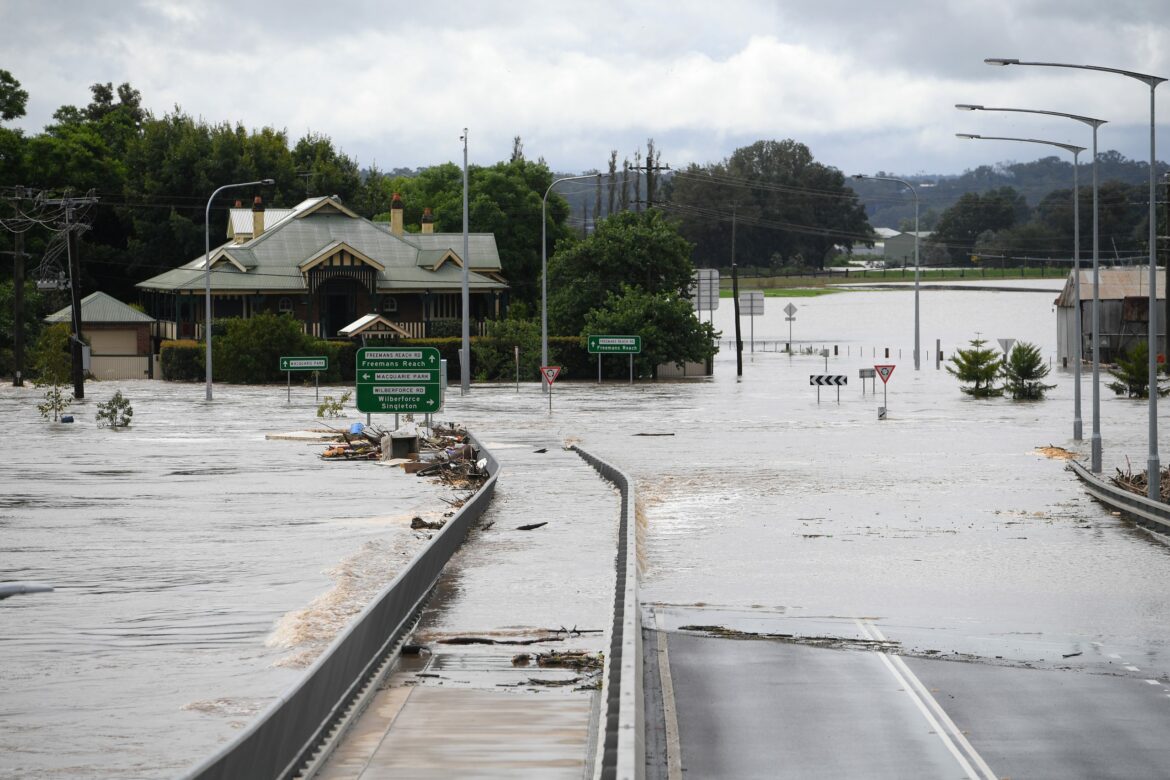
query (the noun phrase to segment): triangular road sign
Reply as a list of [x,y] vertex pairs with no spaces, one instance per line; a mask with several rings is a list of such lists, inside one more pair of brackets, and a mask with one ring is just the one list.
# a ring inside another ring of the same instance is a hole
[[540,369],[545,380],[549,386],[552,386],[559,374],[561,367],[559,366],[542,366]]
[[875,365],[874,368],[878,375],[882,380],[884,385],[887,383],[895,367],[892,363],[888,365]]

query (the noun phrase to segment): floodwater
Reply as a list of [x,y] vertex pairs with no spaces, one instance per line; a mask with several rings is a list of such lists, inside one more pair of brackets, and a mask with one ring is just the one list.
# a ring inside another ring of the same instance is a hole
[[[1063,465],[1034,451],[1050,443],[1087,454],[1087,442],[1072,442],[1072,372],[1054,368],[1048,401],[970,400],[933,360],[935,338],[947,355],[975,336],[1029,340],[1054,357],[1056,284],[1048,292],[924,290],[921,296],[923,370],[912,369],[913,293],[905,288],[795,299],[795,347],[839,346],[827,370],[850,378],[842,389],[810,387],[808,375],[827,373],[820,355],[744,352],[744,377],[736,378],[734,352],[719,354],[714,379],[628,383],[558,382],[549,405],[535,383],[475,385],[465,398],[454,387],[441,417],[465,423],[496,451],[504,467],[495,522],[571,521],[593,569],[613,535],[581,519],[604,512],[606,491],[570,486],[571,460],[544,469],[531,449],[573,441],[625,470],[637,481],[643,538],[642,601],[777,614],[808,620],[865,616],[906,631],[920,647],[1040,663],[1080,647],[1088,660],[1139,656],[1152,677],[1167,674],[1170,548],[1089,500]],[[372,464],[321,464],[311,444],[264,440],[263,434],[314,425],[311,387],[286,406],[283,388],[217,387],[216,401],[204,403],[202,386],[131,382],[90,384],[74,426],[44,423],[35,412],[36,391],[0,389],[0,406],[10,426],[2,462],[0,580],[39,580],[57,584],[57,592],[0,600],[0,777],[154,777],[175,773],[203,756],[291,684],[306,658],[426,540],[408,530],[409,516],[441,509],[438,487]],[[566,557],[561,578],[529,582],[517,560],[496,594],[468,594],[450,603],[452,626],[553,625],[577,614],[591,627],[612,597],[595,583],[574,588],[574,560]],[[1146,405],[1102,392],[1105,470],[1146,463]],[[92,407],[118,387],[135,403],[134,427],[118,432],[95,428]],[[783,299],[768,298],[755,339],[788,341]],[[858,367],[896,363],[885,395],[856,379]],[[544,613],[524,620],[506,594],[520,582]],[[714,324],[732,339],[730,302],[724,299]],[[1084,374],[1084,431],[1091,431],[1089,376]],[[1160,431],[1170,431],[1170,401],[1161,402]],[[489,587],[480,573],[460,586]]]

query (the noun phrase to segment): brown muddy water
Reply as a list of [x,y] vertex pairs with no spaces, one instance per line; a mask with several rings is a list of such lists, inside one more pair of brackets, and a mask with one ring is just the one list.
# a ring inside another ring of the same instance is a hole
[[[1078,663],[1104,666],[1140,658],[1152,677],[1168,674],[1170,557],[1163,541],[1126,524],[1083,494],[1062,463],[1035,452],[1049,443],[1087,454],[1087,443],[1072,442],[1072,373],[1054,368],[1048,401],[969,400],[932,360],[936,337],[946,353],[975,336],[1029,340],[1055,353],[1054,292],[925,291],[922,296],[923,369],[912,370],[912,293],[898,290],[795,299],[797,346],[840,345],[827,370],[850,377],[840,396],[823,387],[819,406],[808,376],[827,372],[821,356],[746,352],[743,378],[736,379],[734,353],[719,354],[713,379],[635,383],[557,382],[551,413],[536,384],[476,384],[466,398],[450,392],[442,418],[463,422],[497,453],[506,471],[498,487],[495,521],[559,523],[559,551],[542,543],[533,555],[564,555],[556,576],[527,577],[515,547],[501,536],[467,549],[434,630],[602,624],[613,598],[596,574],[613,539],[611,494],[584,463],[545,463],[531,451],[575,441],[634,476],[641,496],[643,601],[737,615],[737,630],[772,630],[762,624],[777,616],[816,627],[863,618],[880,621],[887,635],[908,647],[1044,663],[1079,650]],[[264,434],[313,425],[313,388],[301,388],[287,406],[283,388],[218,387],[214,403],[204,403],[202,386],[144,382],[90,383],[73,425],[47,424],[36,415],[37,391],[0,388],[0,406],[9,427],[0,456],[0,580],[46,580],[57,592],[0,600],[0,777],[155,777],[175,774],[200,758],[290,685],[307,659],[425,542],[409,525],[411,515],[443,509],[437,486],[373,464],[321,464],[310,444],[264,440]],[[1102,393],[1102,425],[1106,469],[1145,461],[1146,406]],[[888,388],[889,419],[877,420],[883,386],[863,392],[856,371],[887,345],[897,366]],[[120,387],[135,405],[134,427],[118,432],[96,429],[93,407]],[[788,340],[782,299],[768,299],[755,338]],[[503,545],[510,566],[492,573],[492,544]],[[731,338],[728,300],[714,321]],[[1083,418],[1090,432],[1089,377],[1085,372]]]

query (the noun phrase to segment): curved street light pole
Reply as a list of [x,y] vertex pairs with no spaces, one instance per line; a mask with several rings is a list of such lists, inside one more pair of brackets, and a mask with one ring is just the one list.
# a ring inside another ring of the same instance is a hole
[[[1150,118],[1149,213],[1148,322],[1148,448],[1147,475],[1149,499],[1161,502],[1160,484],[1160,469],[1157,440],[1157,332],[1156,215],[1155,169],[1157,164],[1155,153],[1155,91],[1157,86],[1164,82],[1165,78],[1111,67],[1044,62],[1032,62],[1006,58],[987,58],[983,61],[990,65],[1006,66],[1011,65],[1053,67],[1095,71],[1122,75],[1145,83],[1150,89]],[[1100,473],[1099,453],[1095,452],[1095,472]],[[1094,342],[1094,352],[1099,346]],[[1093,216],[1096,221],[1096,207]],[[1094,148],[1094,161],[1097,156]]]
[[[541,280],[541,366],[548,366],[548,337],[547,314],[547,219],[546,214],[548,197],[555,185],[564,181],[590,179],[596,178],[598,174],[589,174],[587,175],[570,176],[555,179],[546,190],[542,199],[542,219]],[[541,380],[542,391],[547,392],[548,384],[542,371]]]
[[[1071,152],[1073,156],[1073,201],[1074,223],[1074,283],[1076,303],[1074,317],[1074,327],[1077,337],[1074,353],[1074,440],[1080,441],[1082,437],[1081,396],[1081,376],[1080,372],[1082,329],[1080,309],[1081,305],[1080,288],[1080,242],[1078,196],[1079,188],[1078,173],[1080,152],[1085,151],[1084,147],[1052,141],[1038,139],[1011,137],[985,136],[974,134],[956,133],[957,137],[966,139],[1008,141],[1031,143],[1053,146]],[[1098,375],[1096,368],[1097,350],[1094,348],[1094,429],[1099,448],[1099,396],[1097,392],[1096,382]],[[1094,277],[1094,333],[1098,326],[1097,305],[1097,276],[1095,272]]]
[[920,371],[920,303],[919,299],[920,285],[920,277],[919,244],[920,240],[919,219],[919,200],[916,190],[908,181],[895,177],[860,174],[855,174],[853,178],[888,181],[900,183],[909,189],[914,199],[915,209],[914,249],[915,271],[914,302],[914,366],[916,371]]
[[212,314],[210,276],[211,272],[209,232],[209,222],[211,205],[217,195],[226,189],[275,184],[273,178],[255,181],[223,185],[215,190],[209,198],[205,211],[205,343],[206,401],[213,401],[212,378],[212,346],[211,342],[212,334]]
[[[1092,149],[1094,236],[1092,328],[1092,381],[1092,461],[1094,473],[1100,473],[1101,448],[1100,427],[1099,370],[1099,352],[1097,348],[1099,325],[1099,272],[1097,234],[1097,130],[1106,120],[1055,111],[998,107],[969,104],[955,104],[959,110],[1008,112],[1047,115],[1068,118],[1087,124],[1092,128],[1093,144]],[[1082,411],[1081,396],[1083,348],[1082,300],[1080,278],[1080,247],[1079,194],[1077,153],[1074,152],[1074,177],[1073,200],[1074,222],[1074,292],[1076,304],[1074,322],[1076,337],[1074,348],[1074,440],[1082,441]]]

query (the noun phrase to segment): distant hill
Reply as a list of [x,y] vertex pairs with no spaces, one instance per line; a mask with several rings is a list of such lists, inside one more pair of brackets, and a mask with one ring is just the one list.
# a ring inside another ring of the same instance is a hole
[[[969,170],[960,175],[918,175],[901,177],[916,187],[920,201],[920,220],[923,230],[931,229],[933,220],[966,193],[981,193],[1001,187],[1011,187],[1023,194],[1029,206],[1034,207],[1052,191],[1072,189],[1072,161],[1055,155],[1026,163],[1005,162]],[[913,200],[905,188],[889,182],[869,180],[854,180],[849,183],[865,204],[871,226],[898,228],[903,220],[912,221],[914,214]],[[1117,181],[1134,185],[1148,182],[1149,163],[1128,159],[1116,151],[1107,151],[1098,155],[1098,182]],[[1082,161],[1078,170],[1079,183],[1086,193],[1092,182],[1092,163]],[[1159,162],[1155,170],[1159,178],[1170,168],[1167,163]],[[894,175],[878,172],[874,175]]]

